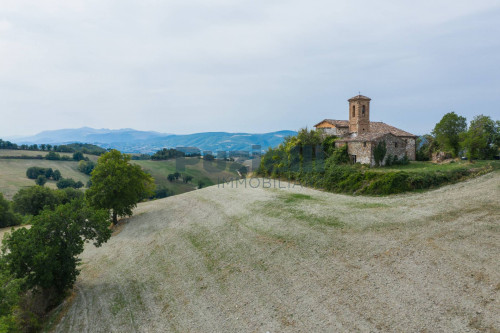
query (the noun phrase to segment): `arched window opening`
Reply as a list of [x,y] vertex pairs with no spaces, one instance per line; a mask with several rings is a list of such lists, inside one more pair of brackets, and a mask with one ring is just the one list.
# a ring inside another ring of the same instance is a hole
[[363,105],[362,108],[362,115],[364,118],[365,114],[365,105]]
[[355,107],[353,104],[352,111],[352,116],[355,117]]

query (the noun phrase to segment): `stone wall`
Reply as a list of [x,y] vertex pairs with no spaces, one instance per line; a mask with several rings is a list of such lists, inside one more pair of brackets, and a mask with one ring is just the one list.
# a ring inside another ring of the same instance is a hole
[[333,136],[338,136],[340,137],[348,134],[348,128],[326,127],[317,127],[318,130],[322,130],[321,131],[324,135]]
[[[376,140],[376,144],[375,142],[373,147],[381,141],[385,141],[387,150],[384,160],[382,164],[384,166],[388,155],[397,156],[400,161],[404,157],[407,152],[407,146],[405,141],[401,138],[390,134],[387,134],[382,137]],[[372,156],[372,165],[375,165],[375,161]]]
[[416,139],[412,137],[408,137],[410,138],[405,138],[406,144],[406,153],[410,161],[411,160],[416,160]]
[[348,153],[350,156],[355,155],[356,157],[356,163],[367,164],[371,164],[372,150],[372,143],[370,142],[349,142],[348,145]]

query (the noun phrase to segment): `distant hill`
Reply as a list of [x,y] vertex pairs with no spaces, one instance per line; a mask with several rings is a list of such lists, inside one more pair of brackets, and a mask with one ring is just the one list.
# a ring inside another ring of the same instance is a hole
[[215,151],[222,150],[226,151],[251,150],[253,145],[260,145],[264,151],[269,147],[274,147],[280,144],[286,136],[295,135],[296,131],[281,131],[259,134],[243,133],[209,132],[181,135],[168,134],[150,131],[139,131],[132,129],[122,129],[118,130],[102,129],[95,129],[87,127],[76,129],[65,129],[50,131],[45,131],[30,137],[15,138],[15,142],[19,144],[39,144],[43,143],[52,144],[65,144],[75,142],[90,143],[98,145],[105,148],[114,148],[129,153],[152,153],[162,148],[189,147],[197,147],[203,151]]

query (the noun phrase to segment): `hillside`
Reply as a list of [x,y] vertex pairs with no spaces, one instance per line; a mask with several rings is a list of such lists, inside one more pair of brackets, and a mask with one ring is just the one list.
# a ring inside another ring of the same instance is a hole
[[181,135],[168,134],[148,131],[139,131],[132,129],[111,130],[107,129],[94,129],[85,127],[78,129],[66,129],[51,131],[45,131],[30,137],[13,138],[12,140],[17,143],[39,143],[59,144],[71,142],[83,142],[96,144],[105,148],[113,148],[128,153],[152,153],[166,147],[174,148],[179,146],[186,147],[197,147],[202,150],[219,151],[217,150],[234,151],[240,150],[249,151],[252,149],[252,145],[260,145],[264,151],[269,147],[274,147],[280,144],[286,136],[297,134],[293,131],[282,131],[260,134],[242,133],[210,132]]
[[[56,161],[46,160],[24,159],[0,159],[0,192],[4,194],[6,198],[11,199],[21,187],[35,186],[35,181],[26,177],[26,170],[30,167],[37,166],[47,168],[58,169],[64,178],[72,178],[76,181],[82,181],[85,185],[90,177],[78,171],[78,162],[70,161]],[[48,180],[45,186],[56,189],[56,182],[52,180]]]
[[214,187],[139,205],[133,218],[125,220],[108,243],[98,250],[89,244],[83,254],[83,266],[72,299],[53,316],[62,320],[52,326],[55,332],[83,331],[100,332],[236,332],[298,332],[339,331],[384,332],[391,331],[424,332],[480,332],[500,330],[500,318],[497,314],[500,306],[500,228],[500,173],[497,171],[478,178],[428,192],[387,197],[352,197],[279,184],[284,189],[244,186]]
[[[239,178],[236,170],[242,165],[232,162],[227,162],[222,166],[218,168],[216,162],[208,162],[204,167],[204,160],[197,158],[185,158],[186,164],[184,171],[178,170],[175,159],[161,161],[141,160],[135,160],[131,162],[137,164],[152,175],[158,188],[166,188],[170,190],[175,194],[181,194],[198,188],[198,181],[202,181],[205,187],[216,184],[223,179]],[[167,179],[168,175],[179,171],[183,175],[188,175],[194,178],[188,183],[184,183],[180,180],[171,182]]]

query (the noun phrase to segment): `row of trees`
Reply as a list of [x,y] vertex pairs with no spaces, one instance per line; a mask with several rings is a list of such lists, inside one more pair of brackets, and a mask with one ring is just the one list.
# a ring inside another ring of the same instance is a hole
[[138,202],[154,194],[154,180],[138,166],[129,163],[130,157],[117,151],[112,151],[101,156],[91,175],[92,186],[85,193],[69,188],[62,190],[53,190],[39,186],[22,189],[14,196],[12,204],[0,197],[0,223],[14,219],[14,223],[19,223],[22,214],[32,228],[20,228],[7,235],[4,240],[0,257],[0,331],[7,332],[29,331],[37,328],[39,321],[46,313],[60,302],[74,283],[78,273],[79,255],[83,250],[85,242],[92,241],[97,247],[108,240],[111,235],[110,222],[116,224],[119,216],[130,215]]
[[475,159],[492,159],[498,155],[498,151],[500,144],[500,120],[494,121],[491,117],[482,115],[475,116],[468,126],[465,117],[457,115],[454,111],[444,115],[442,119],[436,124],[431,134],[427,134],[418,139],[417,160],[428,160],[432,159],[432,154],[440,151],[450,153],[452,157],[465,156],[470,160]]
[[19,145],[11,142],[0,139],[0,149],[27,150],[35,151],[62,152],[71,153],[76,152],[80,152],[84,154],[100,155],[106,152],[107,150],[98,146],[90,144],[75,143],[63,145],[39,144],[30,144],[32,145],[23,144]]
[[185,153],[182,152],[172,148],[168,149],[164,148],[164,149],[158,151],[151,156],[152,161],[153,160],[166,160],[185,156]]
[[171,182],[176,181],[180,179],[182,179],[183,183],[187,183],[191,181],[192,181],[193,177],[189,175],[185,174],[183,175],[178,172],[176,172],[172,174],[168,174],[167,179]]

